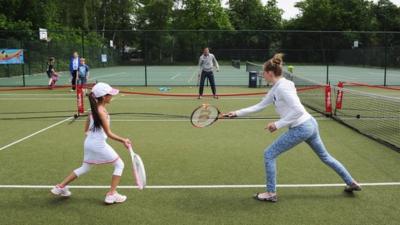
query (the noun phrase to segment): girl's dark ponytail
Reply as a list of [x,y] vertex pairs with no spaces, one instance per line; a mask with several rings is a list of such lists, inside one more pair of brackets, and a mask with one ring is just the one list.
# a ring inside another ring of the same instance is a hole
[[94,122],[93,125],[93,131],[99,130],[102,126],[102,122],[100,118],[98,110],[98,106],[97,102],[103,98],[96,99],[92,92],[88,97],[90,104],[92,117]]

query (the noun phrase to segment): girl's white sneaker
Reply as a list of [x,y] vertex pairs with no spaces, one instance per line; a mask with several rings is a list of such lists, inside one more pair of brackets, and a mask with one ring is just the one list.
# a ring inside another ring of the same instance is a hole
[[72,193],[69,190],[67,186],[66,186],[62,188],[58,185],[56,185],[52,190],[51,188],[51,193],[53,193],[53,194],[58,196],[67,197],[71,196]]
[[127,197],[127,196],[122,195],[116,192],[113,194],[107,194],[105,199],[105,203],[108,204],[121,203],[126,201]]

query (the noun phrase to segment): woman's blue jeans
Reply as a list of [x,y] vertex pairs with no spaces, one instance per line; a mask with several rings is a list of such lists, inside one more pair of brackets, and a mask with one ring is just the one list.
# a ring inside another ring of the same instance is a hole
[[276,158],[281,154],[285,152],[304,141],[308,144],[324,163],[333,169],[344,181],[348,185],[353,184],[353,179],[350,174],[343,165],[329,154],[322,141],[320,137],[317,121],[313,118],[311,118],[298,126],[291,128],[285,133],[282,135],[275,141],[265,150],[264,155],[266,175],[266,188],[268,192],[276,192]]

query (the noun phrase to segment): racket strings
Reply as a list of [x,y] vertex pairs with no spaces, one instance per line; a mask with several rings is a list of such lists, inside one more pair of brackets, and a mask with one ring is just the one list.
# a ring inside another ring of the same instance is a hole
[[218,109],[213,106],[209,105],[203,105],[194,110],[194,111],[191,116],[191,122],[193,126],[201,128],[204,127],[208,126],[215,122],[217,120],[220,113]]

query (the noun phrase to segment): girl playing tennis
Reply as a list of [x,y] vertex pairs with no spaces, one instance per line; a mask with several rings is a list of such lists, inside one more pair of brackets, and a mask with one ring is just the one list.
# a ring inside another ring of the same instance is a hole
[[280,116],[280,120],[267,124],[266,128],[271,132],[287,126],[290,129],[282,135],[276,140],[265,150],[264,154],[266,177],[266,192],[258,193],[254,196],[257,200],[277,202],[276,185],[276,159],[280,154],[285,152],[304,141],[308,144],[324,163],[331,167],[344,181],[348,185],[344,188],[346,192],[360,191],[361,187],[352,177],[343,165],[329,154],[324,145],[319,134],[317,121],[307,112],[297,96],[296,89],[294,83],[282,77],[283,54],[276,54],[273,58],[267,61],[264,65],[264,76],[265,80],[273,85],[262,101],[255,105],[250,107],[228,113],[227,116],[232,117],[241,116],[260,111],[273,103],[277,112]]
[[122,143],[127,147],[132,144],[128,138],[123,138],[113,133],[110,128],[110,118],[105,105],[110,103],[113,96],[118,94],[119,90],[113,88],[109,85],[105,83],[98,83],[93,87],[89,98],[91,109],[91,114],[89,115],[85,125],[86,138],[84,144],[84,157],[82,166],[75,170],[60,183],[55,186],[51,191],[53,194],[66,197],[70,196],[71,193],[68,189],[67,185],[90,170],[93,165],[110,163],[114,165],[114,170],[111,183],[111,186],[105,198],[105,203],[109,204],[118,203],[123,203],[128,197],[119,194],[116,190],[119,183],[125,165],[118,155],[111,146],[106,143],[107,137]]
[[58,72],[57,74],[54,67],[55,63],[55,59],[54,57],[50,57],[48,60],[46,73],[47,73],[49,80],[48,85],[49,89],[53,89],[54,88],[57,81],[58,81],[59,76]]

